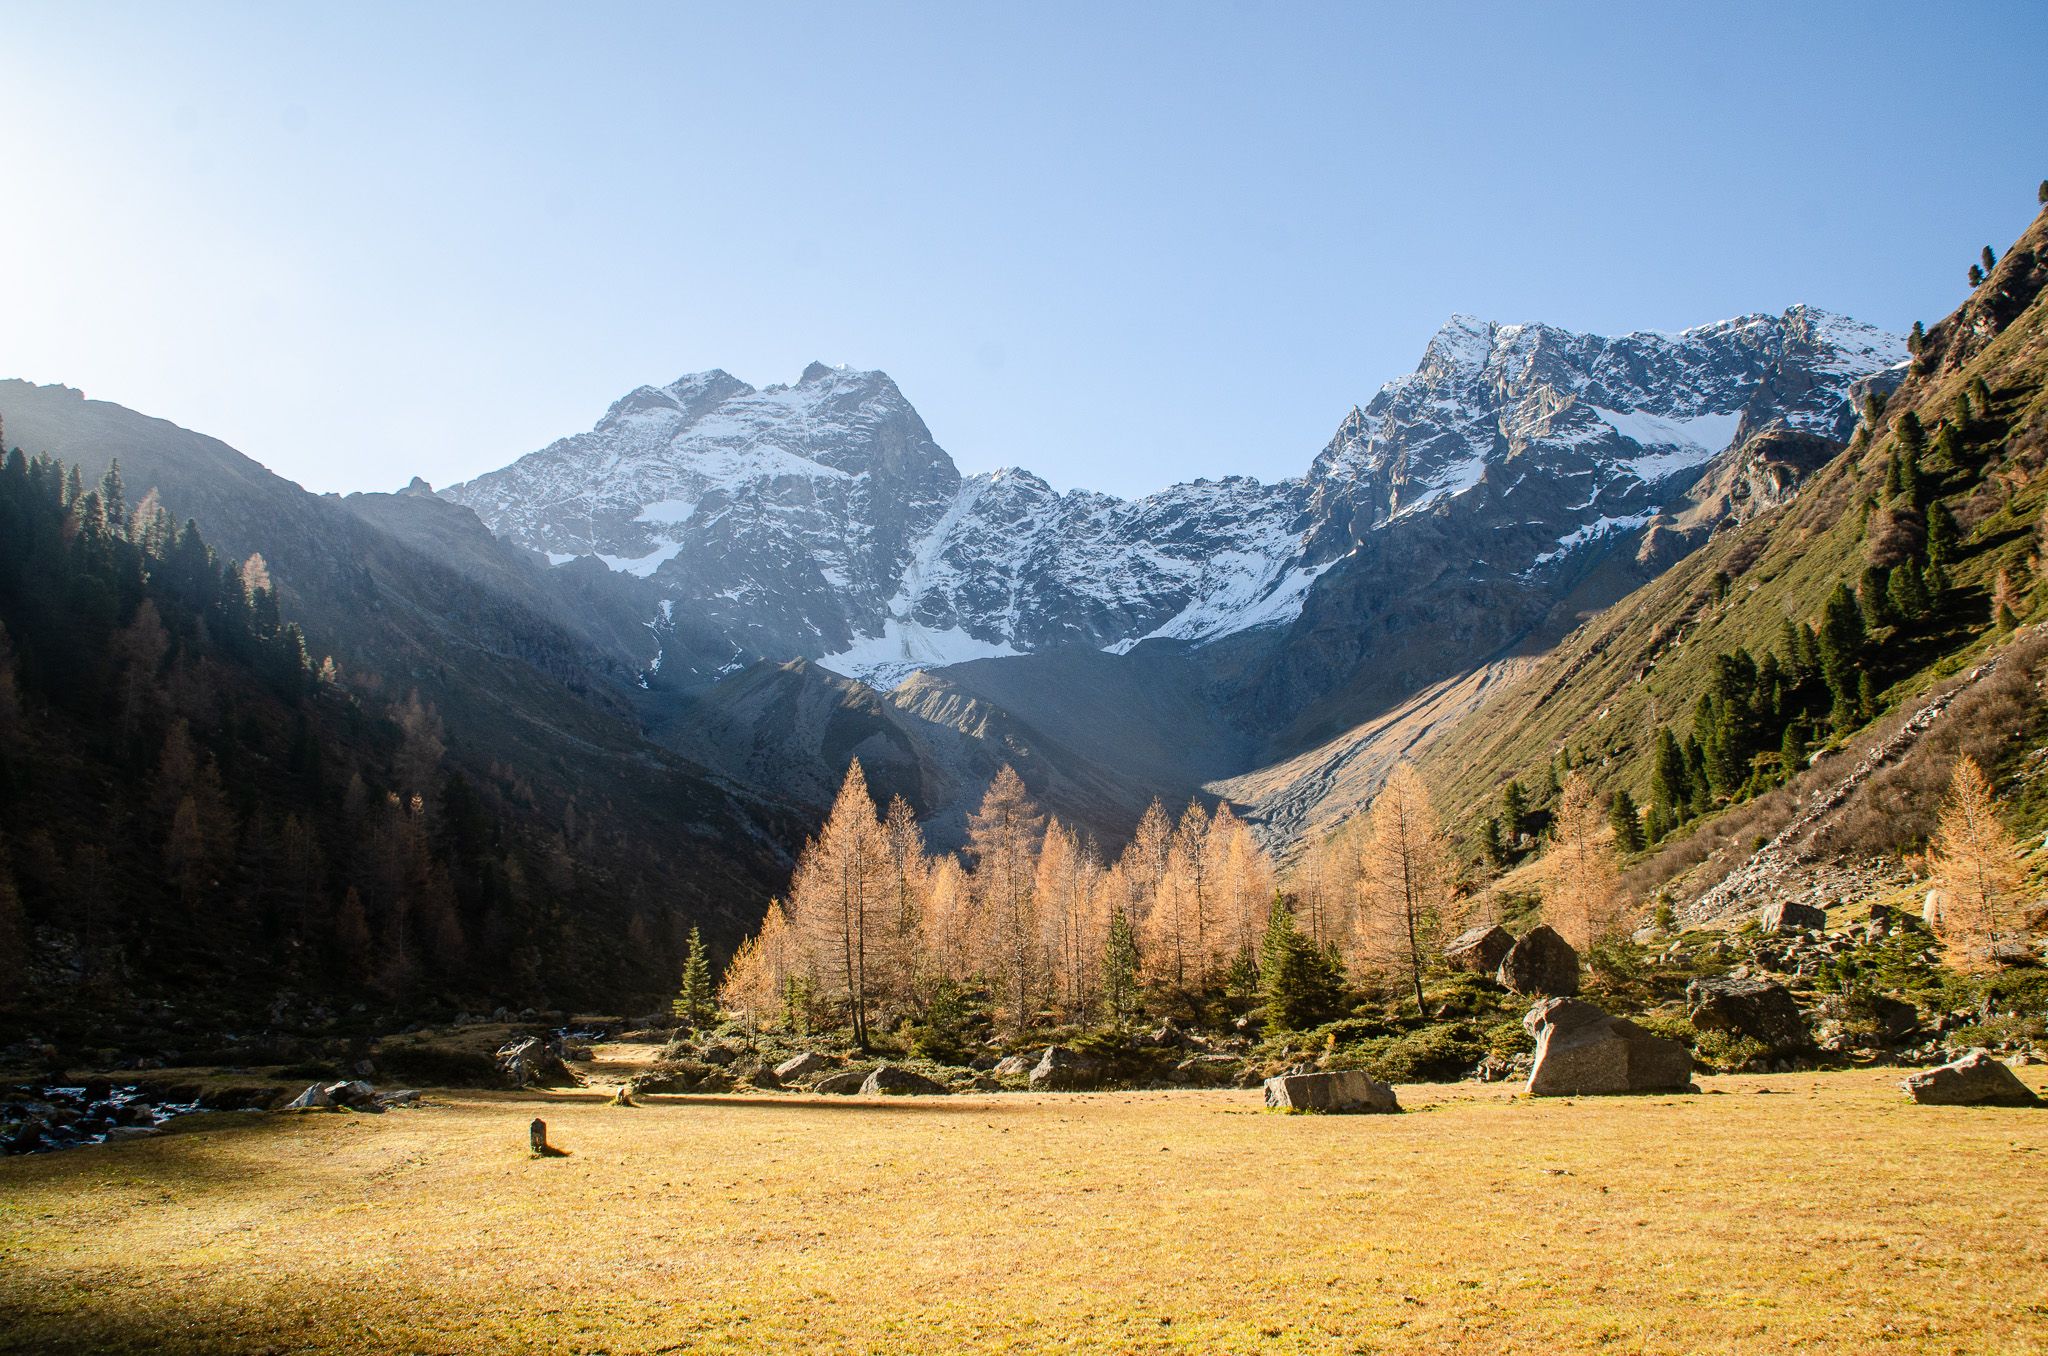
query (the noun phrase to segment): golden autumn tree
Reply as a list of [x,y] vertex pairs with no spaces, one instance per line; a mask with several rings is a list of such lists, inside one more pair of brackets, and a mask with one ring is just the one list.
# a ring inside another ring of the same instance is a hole
[[1210,860],[1208,875],[1216,902],[1217,927],[1211,967],[1223,970],[1243,957],[1247,965],[1255,965],[1258,946],[1266,927],[1275,884],[1272,862],[1245,824],[1225,804],[1221,804],[1210,822],[1205,850]]
[[1359,850],[1359,918],[1362,950],[1373,965],[1411,988],[1419,1011],[1426,1011],[1423,982],[1455,924],[1452,908],[1455,865],[1451,844],[1430,802],[1426,788],[1411,764],[1398,765],[1371,805]]
[[790,891],[790,910],[811,954],[823,994],[845,1005],[855,1044],[867,1048],[868,1022],[880,937],[888,921],[888,843],[858,759],[853,761],[825,825],[801,853]]
[[1184,991],[1200,986],[1214,969],[1214,942],[1216,938],[1215,899],[1209,873],[1212,860],[1208,847],[1210,816],[1196,803],[1190,802],[1168,840],[1164,875],[1159,880],[1144,937],[1147,952],[1156,965],[1157,977],[1172,988]]
[[720,1006],[757,1022],[779,1011],[788,1016],[795,982],[804,976],[803,944],[790,924],[780,900],[771,900],[759,930],[736,950],[726,966],[719,990]]
[[1622,920],[1622,903],[1618,884],[1619,870],[1609,818],[1585,775],[1576,771],[1565,781],[1553,824],[1552,841],[1541,860],[1545,875],[1543,914],[1552,927],[1582,953],[1613,932]]
[[1161,802],[1156,797],[1143,814],[1131,840],[1117,862],[1117,874],[1126,886],[1125,912],[1130,923],[1141,935],[1148,935],[1160,888],[1167,870],[1173,826]]
[[1992,783],[1974,759],[1965,756],[1957,761],[1939,816],[1937,832],[1930,853],[1934,884],[1941,897],[1935,926],[1955,968],[1972,972],[1996,967],[2002,953],[2020,938],[2024,922],[2018,896],[2023,878],[2017,843],[1998,818]]
[[1101,865],[1093,847],[1056,819],[1049,823],[1038,859],[1034,883],[1036,909],[1052,965],[1055,995],[1063,1012],[1073,1021],[1084,1018],[1095,999],[1097,978],[1106,932],[1106,913],[1102,913]]
[[881,990],[889,999],[909,999],[922,966],[924,919],[931,867],[922,831],[909,804],[899,795],[892,798],[881,824],[885,849],[883,914],[878,932],[877,971]]
[[1014,769],[1006,764],[998,773],[969,822],[967,852],[974,865],[974,893],[985,923],[990,952],[989,973],[1000,981],[1002,1000],[1015,1030],[1022,1032],[1029,1024],[1044,975],[1043,952],[1035,904],[1036,863],[1045,822]]
[[958,858],[948,853],[932,860],[926,879],[922,933],[922,961],[916,981],[920,995],[927,998],[939,981],[961,981],[977,973],[991,949],[982,926],[972,882]]

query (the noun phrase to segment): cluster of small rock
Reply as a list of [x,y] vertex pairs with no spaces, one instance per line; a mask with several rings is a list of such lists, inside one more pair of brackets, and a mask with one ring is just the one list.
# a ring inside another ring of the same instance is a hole
[[202,1109],[198,1101],[168,1101],[137,1085],[111,1085],[103,1082],[74,1086],[31,1085],[12,1089],[0,1107],[0,1152],[17,1155],[148,1136],[173,1117]]
[[358,1079],[311,1085],[281,1109],[288,1111],[310,1111],[321,1110],[362,1112],[377,1114],[394,1107],[417,1105],[421,1095],[417,1089],[406,1089],[378,1092],[369,1082]]

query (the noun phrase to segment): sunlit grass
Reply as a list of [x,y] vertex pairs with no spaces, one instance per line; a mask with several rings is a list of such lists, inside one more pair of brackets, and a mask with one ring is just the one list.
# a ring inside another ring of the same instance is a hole
[[[382,1115],[219,1116],[153,1141],[0,1162],[0,1350],[1097,1351],[2040,1351],[2048,1331],[2048,1112],[1914,1108],[1898,1094],[1894,1072],[1710,1079],[1708,1096],[1531,1102],[1500,1088],[1408,1088],[1404,1117],[1290,1117],[1262,1114],[1256,1092],[1163,1093],[893,1101],[779,1098],[656,1099],[634,1109],[583,1096],[448,1095],[431,1109]],[[530,1158],[525,1123],[538,1113],[567,1158]]]

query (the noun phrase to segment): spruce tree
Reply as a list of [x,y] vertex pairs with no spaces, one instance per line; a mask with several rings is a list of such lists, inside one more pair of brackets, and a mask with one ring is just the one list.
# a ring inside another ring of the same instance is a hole
[[1502,834],[1510,853],[1518,846],[1520,838],[1526,828],[1527,802],[1527,793],[1518,779],[1511,779],[1502,792],[1500,819]]
[[1342,996],[1341,978],[1331,958],[1296,928],[1291,909],[1283,897],[1275,896],[1260,954],[1261,989],[1268,1024],[1282,1030],[1302,1030],[1328,1020],[1340,1009]]
[[1857,593],[1857,601],[1865,632],[1870,633],[1889,627],[1894,621],[1887,599],[1887,572],[1883,567],[1867,566],[1860,576]]
[[1979,265],[1971,264],[1967,274],[1970,286],[1974,289],[1982,285],[1985,279],[1983,271]]
[[1895,426],[1895,432],[1900,447],[1903,451],[1916,456],[1925,450],[1927,437],[1924,425],[1915,412],[1910,410],[1901,415]]
[[1622,852],[1630,854],[1641,852],[1645,846],[1643,827],[1639,817],[1638,808],[1630,792],[1622,787],[1615,794],[1610,805],[1610,823],[1615,833],[1617,845]]
[[1954,519],[1945,504],[1937,502],[1931,508],[1928,514],[1925,554],[1929,565],[1947,566],[1955,561],[1958,544],[1958,529]]
[[1909,352],[1917,356],[1924,348],[1926,336],[1922,322],[1916,320],[1912,326],[1907,341]]
[[1983,247],[1980,257],[1982,269],[1987,275],[1995,269],[1997,257],[1992,247],[1988,244]]
[[1104,1005],[1112,1024],[1120,1028],[1127,1026],[1139,1013],[1139,953],[1134,932],[1127,912],[1120,906],[1111,911],[1104,952],[1101,988]]
[[699,928],[693,927],[689,935],[687,952],[680,989],[672,1004],[674,1015],[692,1028],[701,1028],[712,1024],[717,1015],[708,957]]
[[1683,820],[1690,801],[1691,789],[1684,750],[1667,726],[1658,730],[1652,768],[1651,791],[1653,808],[1660,809],[1675,823]]
[[1844,729],[1853,723],[1857,706],[1857,670],[1863,657],[1866,635],[1863,615],[1856,598],[1845,584],[1838,583],[1825,606],[1818,640],[1823,677],[1833,697],[1833,716],[1837,729]]
[[1786,725],[1780,744],[1780,760],[1786,776],[1791,777],[1803,769],[1807,755],[1802,723],[1795,719]]
[[1501,823],[1498,816],[1490,815],[1480,821],[1479,834],[1481,851],[1488,864],[1496,868],[1505,866],[1508,854],[1502,839]]
[[2044,205],[2048,205],[2048,178],[2041,181],[2037,194],[2037,198],[2038,202]]

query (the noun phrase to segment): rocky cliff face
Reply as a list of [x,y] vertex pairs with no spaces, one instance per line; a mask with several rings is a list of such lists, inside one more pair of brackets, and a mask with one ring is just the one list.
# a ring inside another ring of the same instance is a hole
[[812,365],[795,385],[757,389],[717,371],[628,394],[593,428],[443,494],[472,508],[494,531],[559,563],[586,556],[654,583],[664,601],[655,629],[692,638],[691,673],[738,667],[756,657],[804,657],[887,688],[917,669],[1077,645],[1122,653],[1151,638],[1203,643],[1252,629],[1289,627],[1303,639],[1256,683],[1255,703],[1298,708],[1403,626],[1360,625],[1361,618],[1458,605],[1452,649],[1480,652],[1508,641],[1569,594],[1602,559],[1655,525],[1676,526],[1681,496],[1722,453],[1770,430],[1838,440],[1853,426],[1850,386],[1903,360],[1898,340],[1853,321],[1800,307],[1668,335],[1595,336],[1455,317],[1429,344],[1417,369],[1350,413],[1303,478],[1269,485],[1241,477],[1181,484],[1138,500],[1054,488],[1024,470],[962,476],[887,375]]

